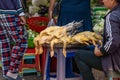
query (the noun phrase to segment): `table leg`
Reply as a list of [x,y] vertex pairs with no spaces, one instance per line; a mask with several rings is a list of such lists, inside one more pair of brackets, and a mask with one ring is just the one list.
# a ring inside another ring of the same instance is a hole
[[47,69],[49,56],[49,50],[47,50],[45,62],[44,74],[43,72],[44,76],[43,74],[43,80],[47,80]]
[[45,68],[44,70],[46,61],[47,50],[47,47],[43,47],[43,51],[44,49],[42,56],[41,62],[41,66],[42,78],[44,76],[44,72]]
[[62,49],[58,49],[57,56],[57,80],[65,80],[65,57],[63,56]]

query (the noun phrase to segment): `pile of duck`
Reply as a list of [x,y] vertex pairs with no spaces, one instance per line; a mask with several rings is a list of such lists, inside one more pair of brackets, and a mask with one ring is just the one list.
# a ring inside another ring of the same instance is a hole
[[83,45],[89,45],[94,44],[92,45],[101,44],[102,37],[96,33],[94,32],[86,31],[78,33],[76,33],[77,31],[75,30],[79,30],[76,28],[80,28],[78,27],[82,26],[82,22],[81,21],[79,22],[73,22],[68,24],[64,26],[52,26],[48,27],[44,30],[40,32],[40,34],[35,37],[34,40],[35,47],[36,53],[34,54],[42,54],[43,52],[43,45],[48,44],[50,47],[50,53],[51,57],[54,56],[54,45],[58,45],[59,44],[63,45],[63,54],[66,58],[66,51],[67,45],[74,44],[74,45],[78,44]]

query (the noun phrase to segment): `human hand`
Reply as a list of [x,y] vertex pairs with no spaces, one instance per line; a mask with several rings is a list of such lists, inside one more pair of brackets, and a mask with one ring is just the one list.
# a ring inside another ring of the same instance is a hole
[[98,47],[98,45],[95,45],[94,54],[99,57],[102,56],[103,56],[103,55]]
[[28,22],[26,22],[26,18],[24,16],[20,16],[20,21],[22,25],[24,25]]
[[53,11],[49,11],[48,16],[49,20],[51,20],[53,15],[52,14]]

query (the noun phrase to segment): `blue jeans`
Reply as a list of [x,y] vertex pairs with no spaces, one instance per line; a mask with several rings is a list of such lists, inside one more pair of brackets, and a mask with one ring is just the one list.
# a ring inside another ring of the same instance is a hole
[[75,61],[79,70],[80,70],[81,75],[82,73],[83,80],[95,80],[92,73],[92,68],[99,69],[97,70],[102,70],[101,58],[94,55],[94,51],[92,50],[79,50],[79,51],[75,53],[75,58],[74,56],[75,60]]

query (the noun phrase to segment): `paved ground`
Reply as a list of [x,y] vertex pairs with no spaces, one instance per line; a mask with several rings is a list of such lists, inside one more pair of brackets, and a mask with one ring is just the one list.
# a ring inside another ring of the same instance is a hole
[[[24,74],[23,77],[25,80],[42,80],[42,77],[40,76],[38,76],[34,73],[30,73],[32,74]],[[93,72],[96,80],[107,80],[104,75],[103,72],[93,69]],[[2,76],[2,72],[0,67],[0,80],[4,80],[4,78]]]
[[[26,74],[22,77],[26,80],[42,80],[42,77],[39,76],[39,77],[35,74],[33,73],[31,74]],[[104,76],[103,72],[101,72],[97,70],[93,70],[94,75],[96,79],[97,80],[106,80],[105,76]],[[2,76],[2,72],[0,68],[0,80],[4,80],[4,78]]]
[[[22,77],[26,80],[42,80],[42,79],[39,75],[39,78],[36,74],[32,73],[33,74],[26,74]],[[2,72],[0,68],[0,80],[5,80],[2,76]]]

